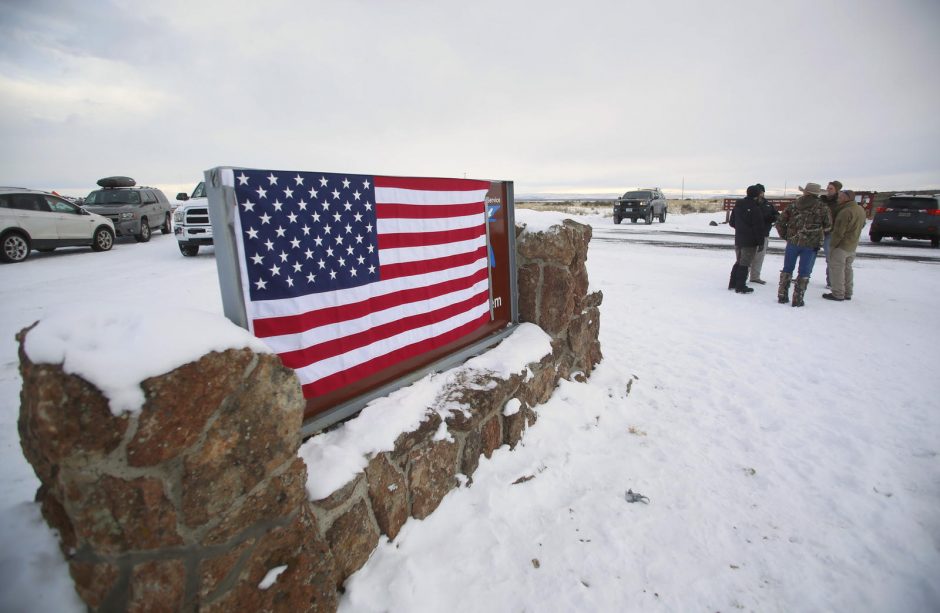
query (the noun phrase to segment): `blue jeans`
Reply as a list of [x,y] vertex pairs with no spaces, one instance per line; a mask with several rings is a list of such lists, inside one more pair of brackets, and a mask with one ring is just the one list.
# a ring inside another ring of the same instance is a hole
[[792,274],[796,265],[798,259],[799,261],[798,277],[809,278],[813,269],[817,254],[817,249],[808,247],[800,247],[787,242],[785,250],[783,272]]
[[830,248],[831,242],[831,233],[824,234],[823,249],[826,261],[829,261]]

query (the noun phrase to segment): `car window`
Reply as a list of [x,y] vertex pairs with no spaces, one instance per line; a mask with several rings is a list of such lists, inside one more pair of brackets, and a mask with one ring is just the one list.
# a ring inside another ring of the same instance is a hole
[[99,190],[91,192],[86,199],[85,204],[94,205],[140,204],[140,193],[136,190],[119,190],[109,189],[107,190]]
[[924,198],[912,198],[894,197],[889,199],[887,207],[898,209],[913,209],[917,210],[922,209],[936,209],[938,208],[936,199]]
[[148,191],[142,191],[143,197],[142,202],[145,204],[150,204],[155,203],[158,201],[156,196],[152,192]]
[[0,197],[0,207],[19,210],[36,211],[48,212],[49,208],[41,194],[8,194]]
[[623,199],[631,198],[629,199],[638,198],[646,199],[651,197],[651,192],[647,191],[632,191],[624,194]]
[[200,182],[196,187],[193,192],[191,198],[201,198],[206,197],[205,184],[204,182]]
[[71,214],[78,214],[78,208],[70,203],[51,196],[44,196],[44,198],[49,207],[53,212]]

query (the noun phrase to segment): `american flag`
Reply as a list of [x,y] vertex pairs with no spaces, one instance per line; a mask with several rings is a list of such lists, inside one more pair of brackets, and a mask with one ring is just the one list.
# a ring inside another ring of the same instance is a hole
[[371,176],[328,173],[239,169],[234,174],[237,207],[236,236],[248,321],[253,334],[263,339],[299,377],[306,399],[325,394],[472,333],[490,321],[488,266],[484,204],[489,181]]

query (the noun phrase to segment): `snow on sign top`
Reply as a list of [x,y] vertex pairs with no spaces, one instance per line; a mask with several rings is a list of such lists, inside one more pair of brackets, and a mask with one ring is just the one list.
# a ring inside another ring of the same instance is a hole
[[33,363],[61,364],[65,372],[82,377],[97,387],[109,401],[110,409],[115,416],[125,412],[137,413],[146,401],[140,383],[148,378],[164,374],[195,360],[210,352],[230,349],[249,348],[258,353],[271,353],[262,342],[220,315],[189,309],[160,309],[135,306],[130,310],[126,307],[70,307],[69,311],[56,313],[44,318],[27,334],[24,345],[25,353]]

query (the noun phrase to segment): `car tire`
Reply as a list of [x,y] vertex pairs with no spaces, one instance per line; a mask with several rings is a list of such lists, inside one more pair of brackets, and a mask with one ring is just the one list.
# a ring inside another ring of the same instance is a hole
[[172,226],[171,217],[170,213],[166,213],[164,224],[160,227],[163,234],[168,234],[172,233]]
[[934,248],[940,248],[940,238],[932,238],[931,241],[931,247]]
[[637,218],[631,218],[631,223],[637,223]]
[[667,212],[666,208],[663,208],[659,218],[660,223],[665,223],[667,214]]
[[621,224],[622,220],[622,218],[618,216],[614,216],[613,221],[614,219],[614,223],[618,225]]
[[893,240],[897,242],[899,242],[904,238],[901,236],[893,236],[892,239]]
[[114,241],[114,234],[112,230],[106,226],[102,226],[97,228],[93,236],[93,241],[91,247],[93,251],[100,252],[107,251],[112,248]]
[[28,236],[16,231],[5,234],[0,241],[0,261],[11,263],[23,262],[28,256],[31,248]]
[[182,243],[178,243],[179,249],[183,256],[189,257],[193,257],[197,255],[199,250],[199,245],[190,245]]
[[149,222],[146,218],[141,218],[140,233],[135,235],[135,240],[142,243],[147,242],[151,239],[152,233]]
[[882,235],[878,234],[870,234],[870,238],[871,242],[878,243],[882,240]]
[[650,209],[647,214],[646,218],[645,219],[645,223],[650,226],[653,222],[653,214],[652,209]]

